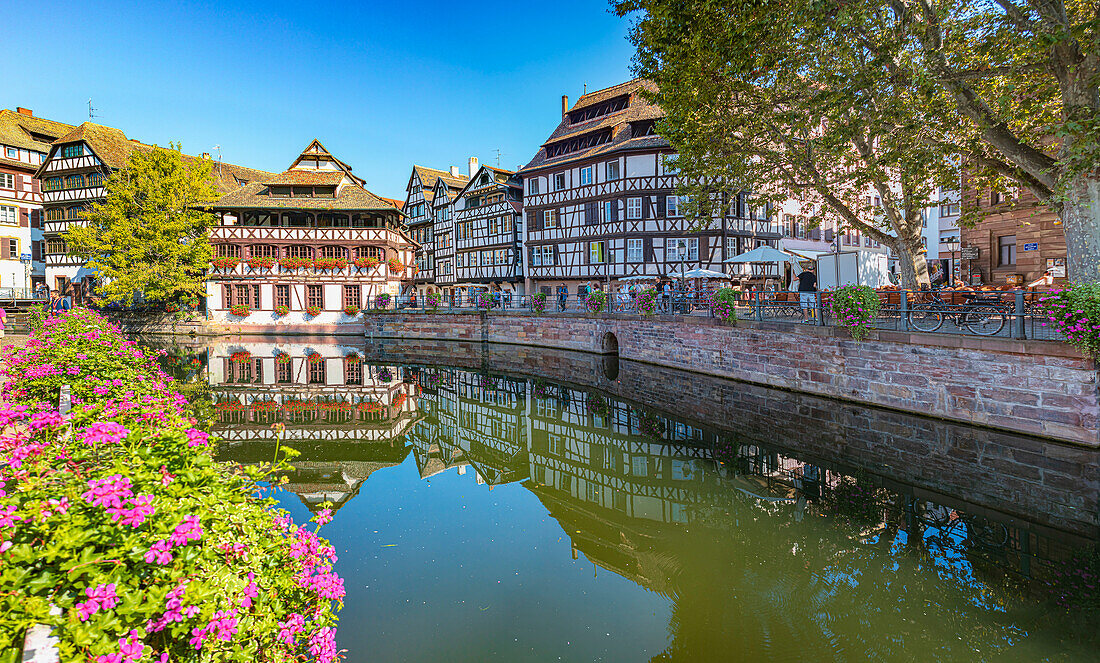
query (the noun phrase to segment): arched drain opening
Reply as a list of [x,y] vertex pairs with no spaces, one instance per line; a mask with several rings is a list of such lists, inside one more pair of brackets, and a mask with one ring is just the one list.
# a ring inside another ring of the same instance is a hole
[[601,353],[607,355],[618,355],[619,349],[618,341],[615,335],[610,332],[606,332],[602,338],[601,345]]

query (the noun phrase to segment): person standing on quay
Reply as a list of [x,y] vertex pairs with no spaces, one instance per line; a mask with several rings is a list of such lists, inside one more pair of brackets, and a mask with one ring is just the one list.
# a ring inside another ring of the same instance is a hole
[[[801,314],[803,324],[815,320],[817,284],[817,278],[811,265],[797,275]],[[809,319],[807,319],[807,312],[809,312]]]

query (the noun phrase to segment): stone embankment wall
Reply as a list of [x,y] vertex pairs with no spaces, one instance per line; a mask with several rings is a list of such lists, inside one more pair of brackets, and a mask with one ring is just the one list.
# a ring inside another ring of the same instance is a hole
[[475,341],[536,346],[599,353],[616,351],[621,358],[990,427],[1026,433],[1095,447],[1100,446],[1100,400],[1095,362],[1064,343],[983,338],[959,335],[875,332],[863,342],[853,342],[842,328],[738,322],[736,327],[705,318],[558,315],[545,316],[517,313],[395,313],[364,316],[367,339],[389,338]]
[[1100,535],[1100,450],[1065,444],[1027,435],[992,430],[890,410],[846,403],[819,396],[716,378],[676,369],[584,353],[482,343],[385,339],[369,344],[365,355],[381,361],[428,365],[440,364],[493,373],[498,372],[598,389],[624,400],[687,420],[702,428],[733,434],[740,443],[785,452],[819,466],[849,473],[860,468],[885,479],[891,490],[963,509],[967,513],[1007,516],[1018,526],[1043,529],[1044,535],[1055,536],[1067,532],[1095,541]]

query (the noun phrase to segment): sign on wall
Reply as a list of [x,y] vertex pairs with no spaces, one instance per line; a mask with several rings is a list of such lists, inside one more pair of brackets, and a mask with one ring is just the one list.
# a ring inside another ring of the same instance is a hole
[[966,260],[977,260],[979,257],[979,247],[961,247],[961,259]]
[[1038,250],[1039,246],[1040,245],[1036,242],[1032,243],[1023,243],[1023,251],[1034,251]]

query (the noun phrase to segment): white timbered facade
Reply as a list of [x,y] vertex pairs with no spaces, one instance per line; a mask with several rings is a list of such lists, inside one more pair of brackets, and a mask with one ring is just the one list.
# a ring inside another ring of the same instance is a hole
[[[414,165],[407,188],[407,196],[404,208],[407,229],[410,236],[419,246],[416,256],[416,271],[408,288],[423,302],[428,293],[439,290],[438,282],[442,272],[437,260],[437,233],[441,225],[450,222],[450,203],[469,180],[468,176],[460,175],[457,167],[452,166],[449,171],[442,171]],[[449,244],[451,236],[449,224],[445,232]],[[453,259],[446,263],[448,271],[453,269]],[[452,250],[448,255],[453,256],[453,246],[447,246]]]
[[43,257],[43,195],[40,181],[34,176],[49,152],[51,143],[74,128],[70,125],[35,117],[30,109],[20,107],[15,110],[0,110],[0,288],[32,288],[45,282],[45,263]]
[[471,179],[451,204],[454,278],[455,290],[471,296],[478,288],[518,295],[525,294],[523,250],[523,190],[521,181],[514,171],[483,165],[471,174]]
[[724,272],[724,260],[761,245],[776,246],[782,235],[767,206],[754,205],[748,193],[722,194],[717,208],[723,211],[708,225],[684,217],[684,205],[677,195],[678,177],[675,167],[675,154],[668,142],[655,133],[654,125],[664,112],[639,94],[645,89],[655,89],[650,81],[636,79],[620,85],[583,95],[571,109],[564,98],[561,124],[521,172],[525,183],[526,257],[531,284],[546,293],[563,285],[576,292],[590,282],[607,282],[630,276],[664,277],[672,273],[700,267]]
[[282,174],[268,176],[221,197],[212,207],[221,217],[221,223],[211,230],[211,242],[215,250],[214,268],[207,281],[208,309],[215,320],[248,325],[307,325],[355,323],[359,311],[369,309],[377,295],[386,294],[395,299],[411,274],[417,246],[402,229],[400,210],[363,188],[363,180],[351,173],[351,168],[314,140]]

